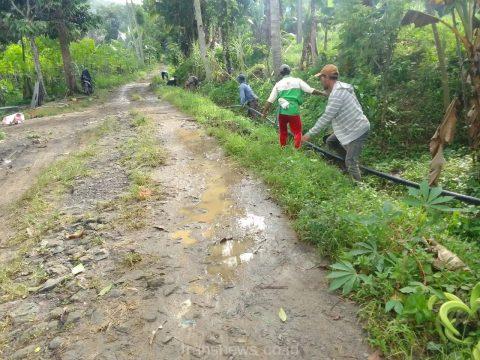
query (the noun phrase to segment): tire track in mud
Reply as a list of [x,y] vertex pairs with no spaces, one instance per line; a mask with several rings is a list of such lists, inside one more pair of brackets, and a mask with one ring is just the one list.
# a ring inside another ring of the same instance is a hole
[[[232,359],[245,358],[366,359],[370,352],[356,318],[354,305],[328,293],[324,271],[315,266],[321,261],[310,247],[300,243],[280,208],[272,202],[264,185],[226,158],[215,140],[205,134],[191,119],[149,92],[146,84],[139,84],[129,90],[139,92],[144,99],[128,106],[156,121],[158,142],[167,152],[166,164],[155,169],[151,177],[163,193],[160,198],[153,197],[142,202],[144,227],[128,228],[117,222],[121,209],[105,205],[105,199],[118,198],[130,185],[120,162],[121,147],[135,132],[128,124],[126,109],[119,115],[120,129],[101,140],[102,153],[90,164],[96,175],[77,182],[72,193],[67,195],[59,210],[63,213],[76,218],[76,222],[50,234],[43,244],[45,250],[33,252],[33,259],[59,273],[50,276],[61,276],[81,260],[87,270],[43,293],[0,305],[0,313],[7,314],[9,323],[6,335],[10,346],[5,353],[12,358],[105,359]],[[79,240],[64,240],[64,233],[76,231],[80,223],[85,229],[85,235]],[[282,322],[278,315],[280,307],[286,310],[287,322]],[[125,266],[125,258],[133,259],[133,253],[136,260],[131,267]],[[97,296],[100,289],[108,290],[104,296]]]

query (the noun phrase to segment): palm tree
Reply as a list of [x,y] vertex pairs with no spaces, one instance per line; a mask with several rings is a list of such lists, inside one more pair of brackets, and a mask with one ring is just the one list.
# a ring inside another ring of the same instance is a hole
[[317,39],[317,30],[316,7],[316,0],[311,0],[310,5],[310,13],[305,23],[305,27],[306,31],[304,35],[304,40],[302,54],[300,62],[300,68],[304,70],[305,65],[314,64],[316,61],[318,56]]
[[198,38],[200,50],[206,73],[206,78],[209,82],[212,78],[212,74],[209,61],[207,57],[207,54],[205,38],[205,33],[203,25],[201,10],[200,0],[194,0],[195,16],[196,21],[197,25],[198,34]]
[[302,41],[303,35],[303,1],[301,0],[297,0],[296,4],[297,18],[297,31],[296,36],[297,42],[299,45]]
[[269,0],[270,6],[270,11],[271,31],[270,35],[272,52],[272,56],[273,64],[275,71],[277,75],[280,67],[282,63],[282,46],[281,42],[280,19],[280,11],[279,0]]

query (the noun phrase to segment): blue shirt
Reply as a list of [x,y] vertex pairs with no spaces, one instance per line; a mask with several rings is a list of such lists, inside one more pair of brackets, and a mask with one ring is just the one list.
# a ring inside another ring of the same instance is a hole
[[249,85],[245,83],[241,83],[239,87],[240,97],[240,101],[241,105],[243,105],[248,102],[254,100],[258,98],[254,93]]

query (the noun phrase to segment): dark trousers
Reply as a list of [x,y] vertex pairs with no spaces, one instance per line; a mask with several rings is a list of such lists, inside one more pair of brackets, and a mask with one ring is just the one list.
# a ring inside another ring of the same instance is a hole
[[344,145],[341,144],[335,134],[330,135],[327,139],[326,142],[329,147],[338,153],[341,157],[345,159],[345,165],[348,172],[355,180],[360,181],[361,179],[361,174],[359,166],[359,160],[363,146],[369,134],[369,131],[367,131],[359,137],[348,144]]
[[[249,107],[248,112],[248,116],[252,118],[257,118],[258,116],[258,100],[256,99],[254,99],[247,102],[247,106]],[[257,111],[253,111],[252,109],[256,110]]]

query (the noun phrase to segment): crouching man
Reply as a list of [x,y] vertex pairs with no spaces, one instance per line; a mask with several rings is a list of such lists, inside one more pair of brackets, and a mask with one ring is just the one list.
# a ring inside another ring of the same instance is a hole
[[319,133],[320,130],[331,122],[334,132],[326,141],[328,146],[334,150],[345,159],[345,163],[348,173],[357,181],[361,181],[361,174],[359,166],[359,159],[364,144],[368,136],[370,128],[370,123],[364,114],[355,94],[352,85],[338,81],[339,73],[336,66],[329,64],[324,67],[321,72],[315,75],[322,83],[324,88],[329,95],[328,102],[324,113],[318,120],[314,126],[302,137],[302,141],[307,141],[313,136]]

